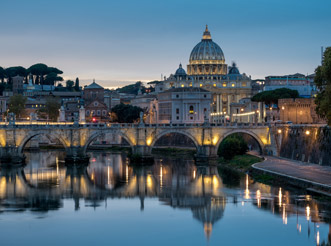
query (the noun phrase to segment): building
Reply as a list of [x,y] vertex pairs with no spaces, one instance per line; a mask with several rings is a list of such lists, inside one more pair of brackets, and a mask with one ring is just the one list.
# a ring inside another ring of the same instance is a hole
[[24,77],[18,75],[14,77],[12,77],[12,86],[13,94],[23,94],[23,87]]
[[109,119],[109,110],[107,106],[104,101],[104,88],[93,81],[93,83],[89,85],[84,87],[84,91],[83,95],[85,106],[86,121],[93,121],[97,122],[101,121],[105,121]]
[[299,73],[297,73],[292,75],[276,76],[267,76],[265,79],[265,85],[264,90],[266,91],[278,89],[282,88],[286,88],[299,91],[298,92],[300,97],[310,98],[312,94],[314,87],[313,79],[314,77],[313,75],[307,76],[304,75]]
[[158,94],[158,108],[157,115],[158,123],[202,123],[209,120],[211,100],[212,96],[210,92],[202,88],[190,87],[184,87],[182,88],[174,88]]
[[211,35],[206,25],[206,28],[201,41],[194,47],[190,55],[189,62],[187,66],[187,74],[181,63],[174,74],[171,75],[159,83],[154,84],[156,93],[160,93],[173,88],[184,88],[188,87],[201,88],[210,92],[211,92],[211,100],[210,113],[224,114],[231,119],[230,108],[231,103],[239,103],[240,98],[250,98],[252,94],[251,78],[244,73],[242,75],[234,62],[229,68],[225,62],[225,57],[223,52],[219,45],[212,41]]
[[317,114],[316,113],[316,105],[314,102],[314,98],[297,98],[295,99],[279,99],[278,101],[279,113],[280,120],[284,122],[291,122],[295,124],[313,124],[322,123],[322,124],[326,123],[324,119],[319,118]]
[[108,89],[104,90],[104,102],[108,108],[108,109],[110,112],[112,108],[119,104],[120,104],[120,97],[119,92],[118,94],[115,90],[111,90]]

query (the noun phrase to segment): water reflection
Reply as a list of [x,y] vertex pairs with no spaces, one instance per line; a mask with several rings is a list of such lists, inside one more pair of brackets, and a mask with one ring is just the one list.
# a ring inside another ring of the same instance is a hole
[[91,153],[91,162],[89,166],[68,168],[63,165],[63,152],[41,152],[27,154],[28,165],[24,168],[0,169],[0,200],[1,212],[23,212],[28,210],[33,211],[45,212],[62,208],[64,199],[74,199],[74,210],[79,210],[81,199],[84,199],[85,206],[98,207],[110,198],[140,198],[140,210],[145,210],[145,199],[157,197],[161,204],[174,208],[192,211],[193,218],[199,221],[207,239],[211,237],[214,227],[224,216],[226,208],[230,204],[244,207],[249,204],[253,204],[257,209],[267,211],[281,218],[283,224],[287,226],[289,218],[295,216],[297,232],[301,235],[303,227],[307,229],[307,238],[313,236],[315,243],[319,245],[330,243],[331,233],[331,227],[328,235],[321,234],[320,229],[330,223],[330,202],[317,201],[308,195],[301,195],[294,191],[290,191],[280,187],[274,187],[256,182],[247,175],[240,177],[235,173],[232,177],[230,172],[219,171],[216,167],[211,166],[207,167],[195,166],[193,160],[171,159],[158,158],[153,166],[143,167],[136,167],[130,166],[127,157],[123,154],[100,153],[96,152]]

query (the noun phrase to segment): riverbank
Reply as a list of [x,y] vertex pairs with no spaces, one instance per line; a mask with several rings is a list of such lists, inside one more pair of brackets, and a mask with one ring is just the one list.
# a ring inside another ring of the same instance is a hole
[[250,173],[254,177],[269,177],[270,181],[289,185],[304,189],[309,193],[313,193],[329,196],[331,196],[331,167],[327,166],[322,166],[314,164],[309,164],[291,160],[281,158],[273,157],[268,156],[264,161],[252,165]]
[[234,158],[230,160],[226,160],[223,158],[219,158],[218,162],[220,168],[229,168],[240,172],[245,173],[250,169],[253,164],[263,161],[263,158],[260,158],[260,157],[248,154],[243,154],[245,155],[239,155],[232,157]]

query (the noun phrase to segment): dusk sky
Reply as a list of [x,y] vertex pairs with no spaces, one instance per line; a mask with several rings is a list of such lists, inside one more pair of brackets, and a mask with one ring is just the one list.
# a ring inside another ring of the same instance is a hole
[[321,46],[331,46],[331,0],[226,0],[203,1],[185,0],[170,0],[164,1],[142,0],[138,1],[78,0],[0,0],[1,19],[0,26],[0,66],[7,67],[20,65],[26,67],[36,63],[43,63],[64,70],[64,79],[74,79],[78,76],[83,83],[90,83],[94,77],[96,82],[106,87],[122,86],[133,81],[150,81],[160,79],[161,74],[168,76],[176,70],[180,62],[186,68],[191,50],[201,39],[206,24],[208,24],[213,40],[222,48],[227,64],[231,65],[232,61],[236,62],[241,72],[250,75],[254,78],[263,78],[269,75],[281,75],[295,73],[312,74],[321,59]]

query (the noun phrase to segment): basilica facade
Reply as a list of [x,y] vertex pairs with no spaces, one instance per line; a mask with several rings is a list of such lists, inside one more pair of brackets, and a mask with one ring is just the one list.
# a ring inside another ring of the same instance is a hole
[[[177,88],[197,87],[209,91],[211,94],[210,108],[208,110],[210,118],[210,121],[214,121],[212,117],[223,117],[223,120],[231,120],[231,104],[240,104],[242,98],[252,98],[252,83],[251,78],[244,73],[242,75],[234,62],[231,66],[226,65],[224,53],[219,45],[212,40],[210,32],[207,25],[202,37],[202,39],[193,49],[190,55],[189,62],[187,66],[187,73],[181,63],[175,73],[166,78],[155,86],[156,93],[162,93],[170,89]],[[260,110],[256,110],[257,118],[262,118],[259,114]],[[200,115],[203,115],[203,112],[196,112]],[[242,114],[254,112],[242,112]]]

